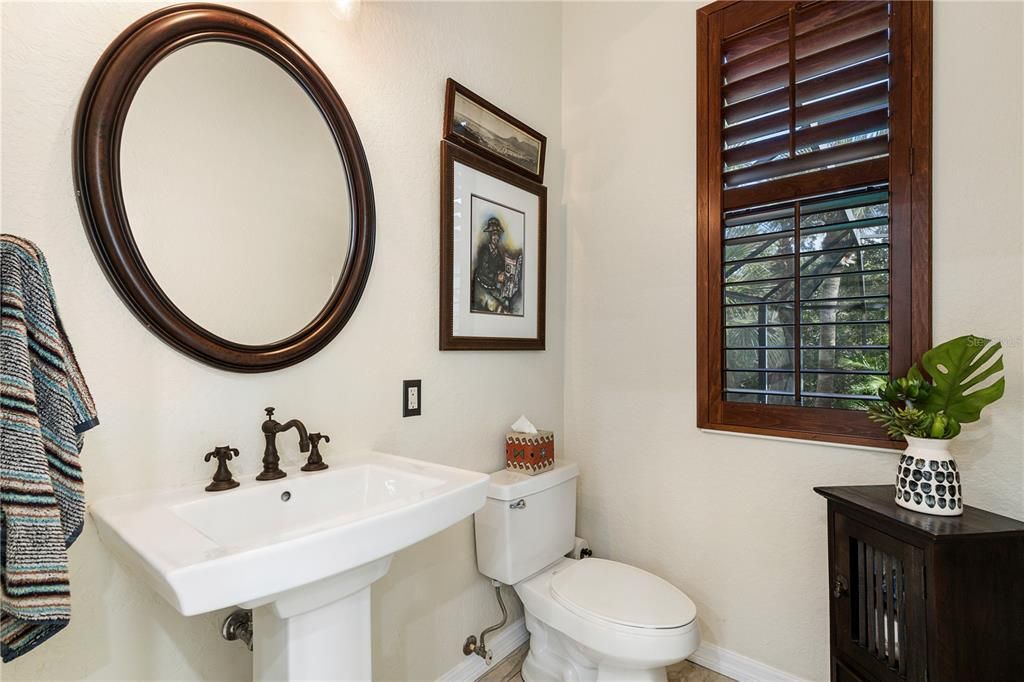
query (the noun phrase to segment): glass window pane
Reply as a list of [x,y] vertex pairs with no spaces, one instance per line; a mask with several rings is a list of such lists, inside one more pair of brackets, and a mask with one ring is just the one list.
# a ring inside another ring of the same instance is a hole
[[801,299],[835,298],[845,296],[884,296],[889,294],[889,273],[884,272],[854,275],[839,275],[819,277],[804,277],[801,281]]
[[801,392],[808,397],[834,397],[860,399],[872,398],[876,396],[878,386],[888,379],[887,375],[823,373],[801,372]]
[[889,373],[889,351],[885,349],[862,349],[845,348],[841,349],[820,349],[802,350],[801,355],[802,369],[830,369],[835,368],[872,371],[884,373]]
[[782,257],[777,259],[762,260],[727,264],[723,267],[724,281],[729,282],[734,282],[769,279],[792,276],[794,272],[794,257]]
[[801,323],[826,323],[856,321],[885,321],[889,319],[889,299],[885,297],[863,299],[818,301],[804,301],[801,305]]
[[822,346],[830,348],[836,346],[869,345],[889,346],[889,324],[868,324],[833,324],[811,325],[801,327],[801,346]]
[[794,236],[790,233],[789,235],[776,237],[764,240],[748,241],[732,244],[726,242],[724,256],[726,262],[738,261],[748,258],[792,254],[794,246]]
[[748,348],[758,346],[767,346],[778,347],[793,346],[794,327],[790,326],[770,326],[766,327],[753,327],[725,329],[725,340],[726,348]]
[[[793,211],[791,207],[783,211],[774,213],[775,218],[751,222],[748,218],[727,219],[724,234],[724,239],[731,239],[762,234],[768,234],[793,230],[796,222],[792,216]],[[779,215],[780,213],[788,214],[788,217]]]
[[870,205],[854,207],[846,209],[838,209],[818,211],[813,207],[804,204],[801,208],[801,217],[800,224],[802,229],[836,225],[858,221],[883,222],[882,219],[889,219],[888,203],[879,203]]
[[[858,226],[838,228],[835,232],[802,232],[800,243],[801,253],[819,251],[836,245],[825,243],[831,241],[835,241],[840,244],[862,245],[884,244],[889,242],[889,225],[887,221],[878,225],[866,227]],[[843,241],[830,238],[841,231]]]
[[821,225],[826,223],[875,217],[888,216],[888,191],[884,189],[870,192],[851,192],[819,200],[801,202],[801,226]]
[[793,369],[793,351],[788,349],[748,349],[746,350],[726,350],[725,355],[726,369]]
[[735,326],[759,324],[785,324],[794,322],[794,303],[782,303],[780,304],[762,304],[729,306],[724,309],[725,326]]
[[761,372],[725,371],[725,389],[737,390],[760,391],[793,393],[794,379],[792,372]]
[[775,281],[755,284],[728,284],[725,288],[726,302],[765,301],[781,301],[792,300],[794,289],[794,282],[791,280]]
[[727,371],[725,374],[725,389],[739,389],[762,390],[762,373],[752,372]]
[[862,206],[874,204],[886,204],[888,200],[888,189],[876,189],[871,191],[862,191],[850,192],[827,198],[802,202],[802,207],[805,213],[819,212],[846,208],[852,206]]
[[805,255],[801,257],[801,276],[868,270],[889,270],[889,250],[887,246],[872,246],[867,248],[859,248],[853,247],[848,251],[834,251]]

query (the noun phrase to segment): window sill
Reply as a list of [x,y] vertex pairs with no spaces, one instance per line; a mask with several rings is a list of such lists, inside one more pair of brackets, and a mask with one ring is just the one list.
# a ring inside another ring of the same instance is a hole
[[898,447],[887,447],[850,444],[820,440],[802,439],[753,433],[704,428],[698,428],[703,433],[724,436],[767,440],[811,446],[823,446],[832,448],[849,449],[890,454],[901,451]]

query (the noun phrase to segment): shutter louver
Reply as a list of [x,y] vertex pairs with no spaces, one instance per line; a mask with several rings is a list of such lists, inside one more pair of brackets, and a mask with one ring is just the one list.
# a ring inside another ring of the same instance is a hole
[[771,182],[799,174],[861,164],[865,172],[864,183],[877,181],[877,164],[863,163],[889,155],[889,43],[890,5],[886,2],[821,2],[793,7],[789,13],[724,40],[721,47],[722,180],[726,206],[731,206],[730,191],[743,187],[742,197],[750,196],[750,185],[762,183],[767,186],[753,195],[772,199]]

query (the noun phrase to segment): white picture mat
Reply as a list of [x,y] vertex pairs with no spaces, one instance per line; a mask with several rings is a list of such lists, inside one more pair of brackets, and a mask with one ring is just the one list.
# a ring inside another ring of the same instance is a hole
[[[538,290],[539,232],[538,218],[540,201],[538,196],[455,161],[453,189],[453,243],[452,330],[453,336],[515,338],[533,339],[537,337]],[[525,259],[523,280],[524,302],[524,316],[517,316],[471,313],[472,277],[471,269],[473,242],[471,218],[471,198],[474,194],[525,212],[525,253],[534,255]]]

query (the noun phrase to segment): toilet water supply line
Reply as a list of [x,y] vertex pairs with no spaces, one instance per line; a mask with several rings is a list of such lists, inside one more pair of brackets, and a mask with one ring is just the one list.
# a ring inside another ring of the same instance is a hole
[[[484,629],[479,636],[479,642],[475,635],[468,636],[463,647],[463,654],[467,656],[474,653],[482,657],[489,666],[492,661],[492,652],[486,648],[485,641],[487,635],[504,627],[507,622],[508,613],[501,594],[502,583],[492,578],[491,583],[495,590],[496,598],[502,613],[502,617],[499,623]],[[572,551],[566,555],[576,559],[584,559],[594,555],[586,540],[577,537]]]
[[483,658],[488,666],[492,661],[492,652],[486,648],[485,641],[487,635],[504,627],[507,622],[508,612],[503,600],[501,592],[502,583],[496,580],[490,580],[495,589],[496,598],[502,614],[500,622],[484,629],[479,636],[479,644],[476,636],[470,635],[466,640],[463,647],[463,653],[467,656],[474,653]]

